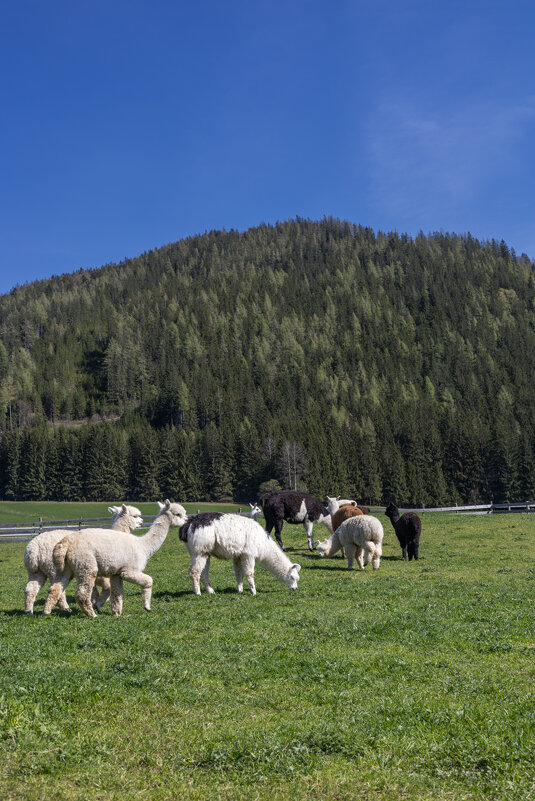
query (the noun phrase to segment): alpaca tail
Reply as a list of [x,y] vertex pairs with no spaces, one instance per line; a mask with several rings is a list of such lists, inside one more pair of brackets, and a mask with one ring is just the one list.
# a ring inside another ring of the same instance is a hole
[[53,550],[53,560],[55,568],[58,572],[63,573],[65,569],[65,562],[68,550],[69,544],[69,537],[65,537],[58,542],[55,546]]
[[39,550],[34,540],[27,545],[24,556],[24,562],[26,569],[30,572],[39,572]]

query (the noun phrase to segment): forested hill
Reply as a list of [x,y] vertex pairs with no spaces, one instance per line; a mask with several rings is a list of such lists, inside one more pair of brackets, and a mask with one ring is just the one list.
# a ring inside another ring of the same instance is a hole
[[481,243],[469,236],[436,235],[410,238],[327,219],[321,222],[295,221],[238,232],[214,232],[184,240],[121,263],[25,285],[0,298],[0,498],[33,499],[155,500],[168,495],[176,500],[218,499],[255,500],[262,483],[275,478],[281,486],[302,486],[317,494],[343,494],[374,503],[393,497],[402,505],[535,498],[535,270],[526,257],[519,259],[502,243]]

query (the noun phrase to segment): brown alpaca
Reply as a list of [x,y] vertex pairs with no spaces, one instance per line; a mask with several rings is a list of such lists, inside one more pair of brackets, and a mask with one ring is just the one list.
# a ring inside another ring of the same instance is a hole
[[349,504],[341,506],[337,511],[335,511],[332,516],[332,522],[333,534],[339,526],[348,518],[362,515],[364,513],[359,507]]

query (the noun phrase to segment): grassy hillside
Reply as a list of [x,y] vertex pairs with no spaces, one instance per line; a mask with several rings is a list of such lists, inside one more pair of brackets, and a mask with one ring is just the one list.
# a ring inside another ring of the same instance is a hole
[[90,795],[98,800],[244,798],[391,801],[467,800],[523,801],[533,793],[535,741],[534,666],[535,515],[474,517],[425,514],[420,561],[403,564],[391,525],[386,519],[384,555],[380,570],[348,573],[341,558],[324,559],[305,550],[302,527],[284,527],[291,558],[303,564],[299,589],[292,594],[260,566],[257,570],[257,596],[235,594],[232,564],[214,562],[210,570],[216,596],[193,597],[185,548],[173,530],[148,567],[154,579],[153,612],[143,612],[138,588],[127,584],[123,617],[114,619],[107,606],[95,621],[75,609],[70,618],[57,612],[45,620],[40,596],[33,619],[22,614],[25,574],[22,565],[23,544],[0,546],[2,589],[0,601],[0,791],[3,797],[31,801],[47,796],[61,801],[78,801]]

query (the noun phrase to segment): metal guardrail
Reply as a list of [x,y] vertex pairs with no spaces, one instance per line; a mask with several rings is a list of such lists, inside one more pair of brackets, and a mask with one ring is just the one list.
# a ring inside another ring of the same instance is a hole
[[498,504],[494,503],[470,506],[437,507],[429,508],[422,507],[420,508],[400,508],[400,512],[411,511],[418,513],[436,512],[440,512],[464,514],[482,514],[505,513],[531,513],[535,512],[535,501],[525,501],[527,502],[507,503]]

